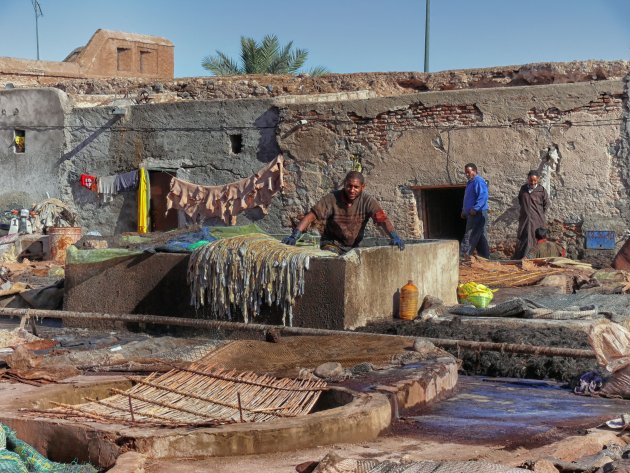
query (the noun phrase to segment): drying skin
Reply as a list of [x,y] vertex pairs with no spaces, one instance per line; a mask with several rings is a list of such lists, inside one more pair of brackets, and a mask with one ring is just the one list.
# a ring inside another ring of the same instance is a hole
[[220,186],[204,186],[195,184],[176,178],[171,179],[170,191],[167,197],[167,211],[172,208],[182,210],[195,221],[202,221],[208,218],[219,218],[227,225],[236,225],[236,217],[240,212],[257,207],[266,215],[273,196],[284,187],[283,174],[283,156],[279,155],[271,162],[252,176],[233,183]]
[[208,303],[212,317],[233,319],[235,307],[239,310],[245,322],[258,315],[263,304],[270,306],[274,303],[283,309],[283,324],[292,326],[292,308],[296,298],[304,294],[304,273],[309,267],[311,257],[335,257],[333,253],[310,247],[288,246],[267,235],[261,234],[250,234],[215,241],[199,248],[191,254],[188,271],[188,283],[191,288],[191,304],[198,309]]

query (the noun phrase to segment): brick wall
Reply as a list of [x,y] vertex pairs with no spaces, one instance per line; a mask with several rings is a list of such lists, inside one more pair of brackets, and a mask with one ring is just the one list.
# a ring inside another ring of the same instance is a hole
[[556,107],[543,110],[534,108],[528,111],[528,124],[531,125],[560,122],[570,114],[578,112],[584,112],[596,116],[604,116],[612,112],[622,112],[623,97],[620,93],[614,95],[603,93],[597,100],[591,101],[586,105],[568,110],[560,110]]
[[[419,102],[406,107],[402,107],[370,117],[361,116],[351,112],[346,114],[341,118],[345,124],[343,131],[343,138],[354,143],[369,144],[381,149],[388,148],[403,132],[420,128],[456,126],[468,126],[482,121],[482,114],[474,104],[456,105],[443,104],[434,106],[425,106]],[[331,117],[314,110],[304,113],[287,113],[283,116],[283,120],[297,123],[303,120],[307,122],[303,127],[320,125],[336,133],[339,117]]]

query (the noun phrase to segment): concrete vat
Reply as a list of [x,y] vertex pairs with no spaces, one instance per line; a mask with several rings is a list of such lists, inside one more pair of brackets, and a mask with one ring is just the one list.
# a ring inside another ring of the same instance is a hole
[[[456,241],[426,240],[410,244],[402,252],[395,247],[381,246],[355,249],[343,257],[312,259],[310,267],[305,276],[305,291],[294,307],[293,326],[333,329],[352,329],[369,323],[393,318],[398,312],[398,291],[410,278],[418,286],[421,300],[426,294],[441,298],[445,304],[455,304],[458,279],[458,245]],[[124,257],[97,263],[69,264],[66,268],[64,309],[72,311],[89,312],[128,313],[196,317],[205,316],[202,310],[198,313],[189,305],[190,293],[186,281],[189,255],[158,253]],[[275,306],[260,315],[256,322],[279,323],[280,315]]]

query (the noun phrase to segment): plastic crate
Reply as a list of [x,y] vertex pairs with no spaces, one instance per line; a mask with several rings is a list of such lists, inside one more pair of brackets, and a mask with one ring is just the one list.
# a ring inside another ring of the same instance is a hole
[[600,249],[611,250],[615,249],[616,235],[614,231],[585,231],[586,245],[586,249]]

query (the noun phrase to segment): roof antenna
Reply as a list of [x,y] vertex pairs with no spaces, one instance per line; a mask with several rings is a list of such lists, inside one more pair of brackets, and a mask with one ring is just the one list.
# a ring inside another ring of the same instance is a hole
[[37,59],[39,62],[40,58],[39,47],[38,24],[38,18],[43,15],[43,13],[40,5],[38,0],[31,0],[32,2],[33,7],[35,15],[36,36],[37,54]]

